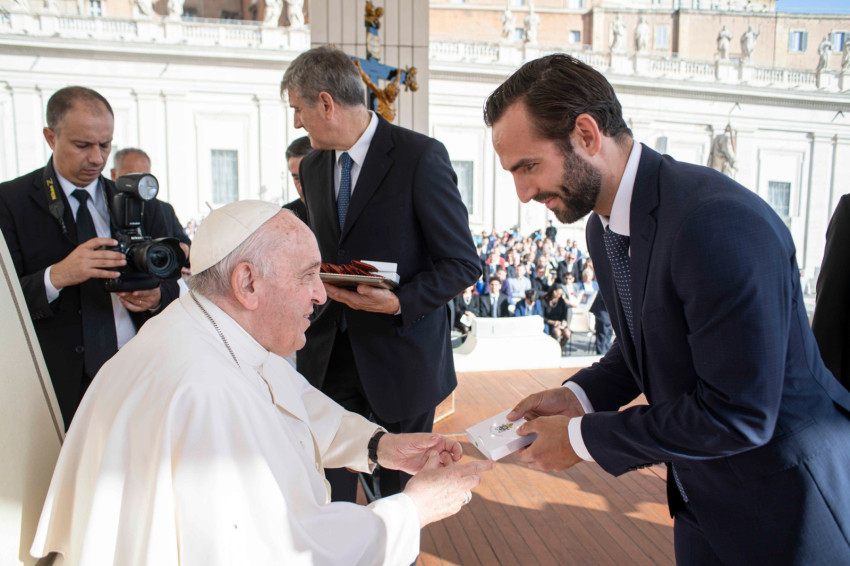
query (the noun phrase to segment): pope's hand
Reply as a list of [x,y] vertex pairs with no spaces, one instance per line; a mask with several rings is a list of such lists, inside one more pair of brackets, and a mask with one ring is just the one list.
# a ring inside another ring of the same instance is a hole
[[494,467],[495,463],[491,461],[480,461],[444,466],[437,451],[432,451],[427,457],[422,470],[407,483],[403,492],[412,499],[418,511],[421,527],[457,513],[471,498],[471,490],[480,483],[480,473],[490,470]]
[[422,470],[431,453],[437,453],[439,464],[444,466],[460,460],[462,453],[462,446],[456,441],[433,433],[410,433],[406,434],[384,434],[379,441],[377,449],[378,463],[384,468],[399,470],[412,475]]
[[540,417],[525,423],[517,429],[517,434],[521,436],[537,433],[537,437],[532,444],[519,450],[519,456],[521,461],[528,464],[530,468],[543,471],[560,471],[571,467],[582,460],[574,451],[569,440],[568,425],[571,417],[557,416]]
[[585,412],[574,392],[566,387],[560,387],[532,394],[519,402],[507,416],[508,420],[514,421],[520,418],[531,420],[541,416],[561,415],[567,417],[574,417],[583,416]]

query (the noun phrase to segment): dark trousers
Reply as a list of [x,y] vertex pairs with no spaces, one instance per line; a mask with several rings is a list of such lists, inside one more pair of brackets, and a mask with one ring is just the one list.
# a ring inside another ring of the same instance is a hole
[[[370,406],[360,380],[347,331],[337,333],[331,353],[325,380],[322,387],[322,392],[348,410],[360,414],[392,433],[432,432],[435,409],[399,422],[386,422],[375,415]],[[332,500],[352,502],[356,500],[358,474],[339,467],[339,469],[325,469],[326,478],[331,485]],[[379,465],[369,479],[372,492],[383,497],[401,492],[410,478],[408,474],[394,470],[382,469]]]
[[612,345],[613,330],[608,312],[603,310],[596,315],[595,336],[596,334],[596,350],[598,355],[605,355]]

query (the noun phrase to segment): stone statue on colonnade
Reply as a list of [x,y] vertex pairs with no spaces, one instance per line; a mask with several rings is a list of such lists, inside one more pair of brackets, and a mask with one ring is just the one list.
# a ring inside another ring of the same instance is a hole
[[645,16],[641,15],[638,23],[635,29],[635,50],[638,54],[646,51],[649,45],[650,29],[648,24],[647,24]]
[[719,60],[724,61],[729,60],[729,52],[730,42],[733,36],[725,24],[724,24],[717,37],[717,55]]
[[815,71],[820,72],[828,66],[829,59],[833,49],[833,47],[830,36],[827,33],[823,38],[817,49],[819,59]]
[[510,5],[507,5],[501,16],[502,29],[501,34],[502,41],[512,41],[514,36],[515,22],[515,17],[510,9]]
[[290,27],[303,27],[305,24],[305,20],[303,10],[303,0],[286,0],[288,21],[289,20]]
[[618,14],[616,19],[612,24],[612,38],[610,46],[612,52],[623,52],[625,47],[625,43],[626,29],[625,24],[622,19],[622,15]]
[[761,32],[755,32],[752,26],[749,26],[747,31],[741,36],[741,41],[742,60],[750,60],[756,46],[757,40]]
[[707,166],[723,173],[733,179],[737,173],[736,162],[736,139],[737,135],[731,127],[731,124],[727,124],[724,132],[714,137],[712,144]]
[[533,45],[537,43],[537,35],[540,24],[540,17],[535,12],[533,4],[529,3],[529,13],[524,17],[525,31],[525,42]]

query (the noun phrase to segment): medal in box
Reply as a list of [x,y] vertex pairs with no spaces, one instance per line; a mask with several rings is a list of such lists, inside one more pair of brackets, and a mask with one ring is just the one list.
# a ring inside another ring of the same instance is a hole
[[515,421],[509,421],[506,417],[511,410],[507,410],[467,429],[467,439],[486,457],[491,460],[498,460],[530,444],[536,439],[537,435],[519,436],[516,431],[526,420],[521,418]]

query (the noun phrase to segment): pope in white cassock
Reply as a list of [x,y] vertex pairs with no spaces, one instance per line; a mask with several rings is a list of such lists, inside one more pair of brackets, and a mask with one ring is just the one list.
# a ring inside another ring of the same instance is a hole
[[[468,500],[481,472],[493,467],[491,462],[458,463],[462,449],[457,442],[432,434],[384,435],[375,424],[342,408],[314,388],[283,359],[303,346],[313,306],[327,299],[319,274],[320,255],[311,231],[289,211],[259,200],[231,203],[211,213],[198,230],[192,248],[192,291],[153,319],[100,370],[76,414],[59,457],[31,551],[36,558],[57,552],[56,565],[133,565],[340,564],[411,564],[418,554],[420,527],[457,512]],[[403,492],[365,506],[331,502],[323,468],[345,467],[369,472],[371,459],[415,475]]]

